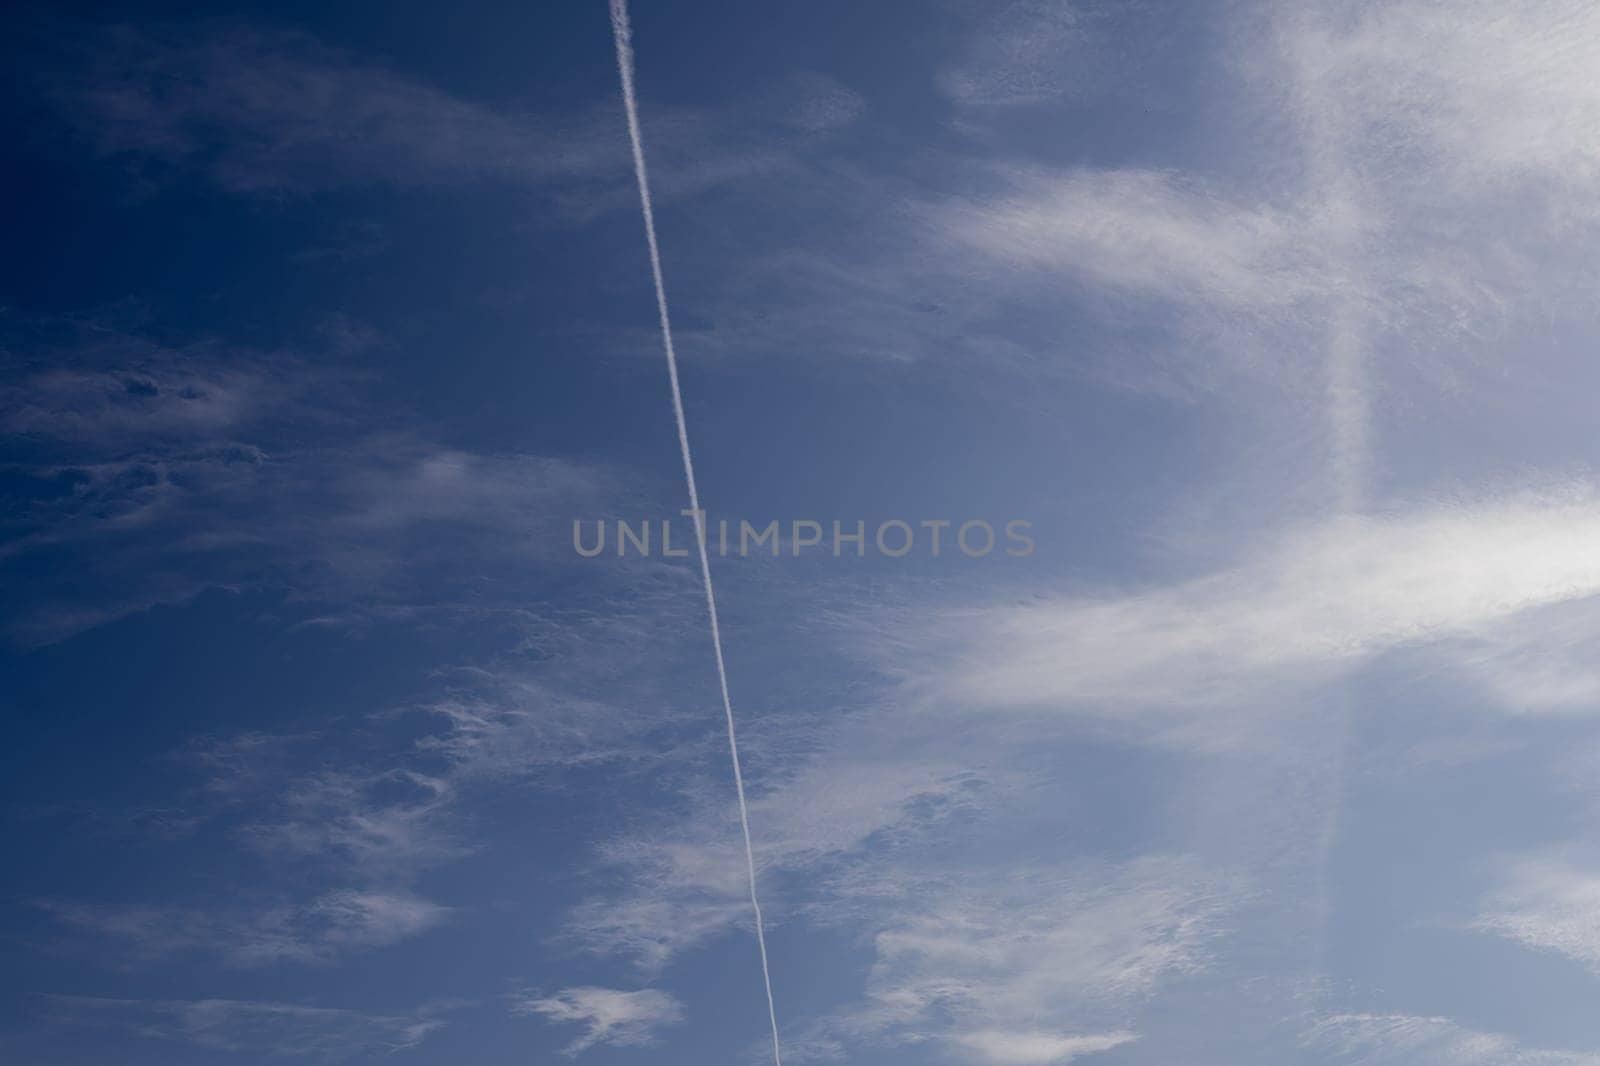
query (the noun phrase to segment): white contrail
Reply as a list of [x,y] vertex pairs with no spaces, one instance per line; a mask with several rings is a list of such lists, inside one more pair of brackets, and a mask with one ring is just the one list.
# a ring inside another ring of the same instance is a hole
[[668,367],[672,401],[689,500],[695,524],[700,563],[714,649],[746,857],[749,888],[772,1035],[774,1064],[781,1066],[781,1047],[757,885],[749,818],[714,593],[707,552],[703,512],[699,500],[684,411],[637,110],[631,29],[626,0],[610,0],[610,11],[622,89],[665,353]]
[[[1367,509],[1374,440],[1369,351],[1370,304],[1377,286],[1362,262],[1367,242],[1361,220],[1374,208],[1373,196],[1349,158],[1352,116],[1324,67],[1300,65],[1298,93],[1307,166],[1308,200],[1318,206],[1325,223],[1320,237],[1335,276],[1346,279],[1327,306],[1328,320],[1325,372],[1326,419],[1329,432],[1328,466],[1333,518],[1341,522],[1362,515]],[[1344,797],[1356,735],[1357,701],[1347,683],[1337,690],[1333,719],[1334,735],[1322,739],[1331,765],[1324,796],[1325,816],[1316,840],[1315,868],[1319,886],[1315,967],[1324,973],[1332,925],[1334,860],[1344,826]],[[1313,14],[1293,16],[1290,31],[1318,41],[1332,32]]]

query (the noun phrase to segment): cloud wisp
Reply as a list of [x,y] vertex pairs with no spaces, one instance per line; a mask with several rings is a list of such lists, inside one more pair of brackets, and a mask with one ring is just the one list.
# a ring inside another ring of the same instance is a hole
[[387,1014],[268,1001],[213,998],[188,1000],[143,1000],[49,995],[44,999],[52,1015],[62,1023],[119,1029],[133,1035],[189,1045],[206,1050],[327,1061],[344,1061],[361,1054],[385,1054],[417,1047],[431,1034],[447,1025],[448,1006],[426,1006],[405,1014]]
[[1507,938],[1533,950],[1563,955],[1600,974],[1600,928],[1594,918],[1600,906],[1600,873],[1584,869],[1553,855],[1539,855],[1512,860],[1500,886],[1491,893],[1471,926],[1477,930]]
[[[199,172],[233,194],[274,197],[373,186],[421,188],[497,185],[535,195],[549,219],[571,225],[629,206],[628,152],[614,135],[619,118],[613,103],[546,111],[465,96],[329,45],[304,32],[271,31],[244,25],[171,23],[163,27],[86,27],[74,37],[78,47],[59,62],[74,75],[40,77],[47,96],[103,157],[124,163],[139,183],[156,188],[173,173]],[[790,169],[798,151],[849,126],[861,112],[861,98],[829,79],[816,75],[786,84],[742,114],[673,107],[658,115],[658,193],[665,199],[694,196],[736,180]]]
[[[405,415],[375,416],[360,375],[329,369],[289,352],[264,353],[212,345],[172,349],[103,328],[68,328],[40,340],[19,331],[19,351],[44,347],[49,360],[11,356],[12,375],[0,393],[0,426],[14,458],[0,468],[14,503],[3,522],[0,561],[16,570],[17,592],[3,622],[13,641],[29,645],[51,643],[155,605],[186,602],[208,588],[290,587],[300,599],[414,606],[440,602],[439,579],[497,567],[562,563],[559,513],[592,509],[610,478],[587,464],[544,456],[478,453],[446,446],[406,429]],[[34,556],[80,550],[86,574],[94,576],[92,600],[26,566]],[[419,551],[419,542],[448,536],[459,546],[446,560]]]
[[805,1044],[816,1057],[837,1057],[846,1042],[884,1046],[928,1044],[995,1066],[1062,1063],[1134,1042],[1138,1035],[1130,1028],[1143,1004],[1164,984],[1205,969],[1228,916],[1248,896],[1238,885],[1212,875],[1189,860],[1151,856],[1123,864],[1080,864],[1056,868],[924,870],[866,866],[840,883],[845,904],[858,894],[874,901],[879,929],[870,938],[875,957],[862,1003],[820,1021]]
[[414,895],[375,891],[344,890],[323,895],[303,904],[272,903],[257,909],[203,910],[165,906],[42,902],[41,908],[61,922],[108,939],[144,961],[196,953],[218,957],[234,968],[256,968],[285,963],[330,964],[354,953],[376,950],[413,938],[446,922],[450,910]]
[[[1120,718],[1176,715],[1175,728],[1194,712],[1220,712],[1349,671],[1386,653],[1467,637],[1490,639],[1523,613],[1600,595],[1600,511],[1591,492],[1579,486],[1571,491],[1441,503],[1379,516],[1341,518],[1283,538],[1236,569],[1123,596],[1043,597],[1034,603],[944,611],[925,624],[910,620],[882,646],[887,664],[920,648],[935,652],[910,674],[910,685],[930,702],[983,709],[1046,710]],[[1222,745],[1247,743],[1213,713],[1204,728]],[[1174,737],[1199,735],[1178,728]]]
[[1358,1062],[1407,1064],[1411,1066],[1594,1066],[1600,1059],[1596,1054],[1529,1047],[1505,1035],[1475,1030],[1445,1017],[1396,1014],[1349,1014],[1330,1015],[1316,1020],[1304,1037],[1306,1047]]
[[514,997],[511,1009],[513,1014],[542,1017],[552,1023],[582,1025],[585,1031],[562,1051],[572,1058],[597,1046],[642,1047],[656,1043],[659,1029],[682,1023],[684,1019],[682,1004],[670,994],[654,989],[631,991],[585,986],[565,989],[548,996],[525,992]]

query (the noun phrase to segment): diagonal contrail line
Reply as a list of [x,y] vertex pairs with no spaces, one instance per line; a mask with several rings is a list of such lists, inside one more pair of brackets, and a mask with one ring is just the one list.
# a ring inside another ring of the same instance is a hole
[[744,843],[749,889],[772,1035],[774,1064],[781,1066],[781,1049],[756,874],[748,811],[715,598],[706,545],[705,516],[700,505],[683,404],[637,108],[631,28],[626,0],[610,0],[611,19],[636,177],[647,240],[657,307],[670,381],[672,402],[690,506],[695,523],[700,569],[703,580]]

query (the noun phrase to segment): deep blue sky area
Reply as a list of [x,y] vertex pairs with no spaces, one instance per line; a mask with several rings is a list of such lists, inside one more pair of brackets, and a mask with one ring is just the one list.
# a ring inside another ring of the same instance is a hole
[[[735,4],[638,2],[631,12],[639,116],[696,475],[713,532],[730,522],[733,551],[710,551],[783,1059],[868,1066],[1404,1063],[1408,1066],[1591,1066],[1600,1061],[1594,771],[1600,763],[1600,512],[1593,427],[1595,242],[1600,236],[1600,13],[1580,0],[1170,4],[1051,0]],[[774,1050],[699,560],[661,550],[693,536],[609,12],[603,2],[547,4],[12,4],[0,18],[5,219],[0,307],[0,1062],[25,1066],[317,1063],[763,1063]],[[652,529],[651,551],[618,553],[618,522]],[[962,526],[996,535],[991,551],[963,551]],[[741,521],[779,537],[741,553]]]

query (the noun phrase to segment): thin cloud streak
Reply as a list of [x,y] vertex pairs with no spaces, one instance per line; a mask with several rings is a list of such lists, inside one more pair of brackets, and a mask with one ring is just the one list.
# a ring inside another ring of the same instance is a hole
[[698,494],[682,398],[638,114],[631,29],[626,0],[611,0],[610,11],[619,71],[662,336],[670,380],[673,411],[690,506],[695,525],[697,548],[723,708],[745,854],[749,893],[772,1034],[774,1063],[781,1066],[781,1046],[764,925],[757,887],[757,876],[748,810],[714,590],[707,552],[706,519]]
[[429,1005],[404,1014],[377,1013],[270,1001],[215,998],[184,1000],[147,1000],[70,996],[48,996],[43,998],[55,1020],[66,1024],[119,1029],[129,1035],[189,1045],[211,1051],[342,1061],[359,1054],[383,1054],[414,1048],[447,1024],[448,1005]]
[[1445,1017],[1396,1014],[1349,1013],[1328,1015],[1314,1021],[1302,1042],[1309,1048],[1331,1052],[1360,1062],[1405,1064],[1409,1066],[1595,1066],[1600,1060],[1597,1054],[1526,1047],[1509,1036],[1475,1030]]
[[[1180,715],[1252,701],[1266,694],[1325,681],[1388,652],[1466,636],[1489,636],[1524,612],[1600,595],[1600,504],[1585,486],[1563,493],[1453,502],[1314,525],[1269,544],[1246,563],[1214,575],[1125,595],[1050,597],[1022,606],[979,606],[936,613],[931,623],[908,622],[897,631],[910,637],[881,645],[887,666],[900,654],[936,650],[932,658],[920,659],[911,687],[929,702],[998,710],[1046,709],[1111,717]],[[1246,738],[1218,732],[1219,744],[1244,743]]]
[[1500,886],[1487,897],[1481,914],[1472,922],[1473,929],[1507,938],[1533,950],[1558,954],[1572,959],[1600,975],[1600,927],[1594,918],[1600,910],[1600,871],[1584,870],[1554,854],[1510,859]]
[[512,1014],[539,1016],[558,1024],[577,1024],[585,1027],[585,1032],[562,1050],[564,1054],[572,1058],[598,1046],[629,1047],[649,1046],[658,1040],[658,1029],[683,1023],[684,1013],[681,1002],[668,993],[653,989],[632,991],[586,986],[565,989],[547,997],[525,992],[515,997],[511,1008]]
[[889,1047],[931,1043],[995,1066],[1059,1063],[1133,1042],[1138,1035],[1125,1027],[1161,985],[1205,970],[1228,918],[1250,895],[1242,885],[1183,858],[1149,856],[1127,863],[1010,869],[921,869],[869,863],[839,885],[846,907],[855,895],[872,901],[877,928],[870,940],[875,956],[862,1002],[819,1021],[802,1041],[812,1058],[839,1058],[847,1042]]
[[372,951],[410,939],[446,922],[451,910],[412,895],[350,890],[327,894],[304,904],[274,904],[255,910],[219,911],[129,904],[39,903],[40,908],[60,921],[107,938],[139,959],[147,960],[198,953],[216,956],[235,968],[257,968],[285,963],[327,965],[356,952]]

